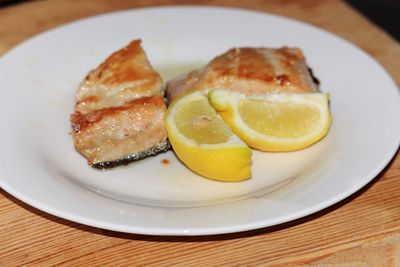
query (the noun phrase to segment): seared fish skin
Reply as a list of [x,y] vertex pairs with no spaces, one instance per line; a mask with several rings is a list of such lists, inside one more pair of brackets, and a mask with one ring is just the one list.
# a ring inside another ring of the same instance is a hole
[[89,165],[102,169],[124,164],[163,152],[170,148],[164,124],[164,118],[166,106],[163,96],[163,82],[161,77],[152,67],[148,60],[139,40],[134,40],[127,46],[112,54],[97,68],[89,73],[81,84],[76,94],[76,102],[75,113],[71,115],[72,134],[75,147],[87,160]]
[[183,94],[192,91],[200,90],[205,91],[218,88],[238,91],[250,95],[257,95],[281,91],[298,93],[313,92],[318,91],[318,87],[306,64],[304,56],[301,50],[297,48],[291,48],[285,47],[277,49],[269,48],[255,48],[245,47],[243,48],[232,48],[225,53],[215,58],[203,68],[190,72],[188,75],[169,81],[167,85],[167,97],[170,102]]

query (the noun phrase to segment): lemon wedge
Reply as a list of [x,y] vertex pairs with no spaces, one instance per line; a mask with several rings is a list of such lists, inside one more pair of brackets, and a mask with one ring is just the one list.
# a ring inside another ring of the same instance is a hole
[[169,140],[178,158],[189,168],[195,172],[205,177],[221,181],[241,181],[250,178],[251,174],[251,159],[252,151],[242,140],[233,133],[220,117],[210,104],[207,95],[202,92],[198,91],[186,95],[172,102],[166,111],[165,122],[166,128]]
[[331,123],[331,117],[329,109],[329,93],[280,94],[273,94],[262,96],[246,96],[241,93],[224,90],[211,90],[208,94],[212,105],[219,113],[224,120],[235,133],[251,147],[257,149],[264,151],[289,151],[303,149],[317,142],[321,139],[328,133]]

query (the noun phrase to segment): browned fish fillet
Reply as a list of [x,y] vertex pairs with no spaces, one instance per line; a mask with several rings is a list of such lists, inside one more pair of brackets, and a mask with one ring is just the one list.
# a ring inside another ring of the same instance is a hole
[[194,70],[184,77],[180,77],[167,83],[167,97],[170,102],[182,94],[187,92],[199,90],[207,91],[211,89],[221,88],[245,93],[249,95],[255,94],[255,95],[281,91],[292,92],[314,92],[319,90],[305,62],[304,55],[300,49],[283,47],[279,49],[263,48],[234,48],[217,57],[204,67],[198,70]]
[[80,86],[76,95],[76,106],[75,113],[71,115],[72,135],[76,149],[87,159],[90,165],[100,168],[112,167],[159,153],[168,149],[169,145],[164,125],[164,116],[166,109],[163,97],[163,82],[161,77],[151,66],[143,49],[140,44],[140,40],[135,40],[125,47],[111,55],[96,69],[90,72]]

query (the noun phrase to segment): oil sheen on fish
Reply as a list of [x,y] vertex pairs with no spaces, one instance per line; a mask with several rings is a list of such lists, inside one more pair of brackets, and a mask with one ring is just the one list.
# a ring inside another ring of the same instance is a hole
[[312,75],[306,64],[304,56],[301,50],[297,48],[291,48],[285,47],[277,49],[269,48],[255,48],[245,47],[243,48],[232,48],[225,53],[215,58],[203,68],[191,72],[183,77],[179,77],[168,82],[167,87],[167,98],[170,101],[187,92],[199,90],[206,91],[219,88],[237,91],[250,95],[257,95],[275,92],[292,92],[297,93],[314,92],[318,91],[316,80]]
[[76,101],[75,113],[71,115],[72,134],[75,147],[87,160],[90,166],[100,168],[105,168],[123,164],[162,152],[170,149],[164,124],[164,118],[166,107],[163,96],[163,82],[161,76],[153,68],[148,60],[139,40],[134,40],[127,46],[112,54],[100,65],[89,73],[81,84],[76,94]]

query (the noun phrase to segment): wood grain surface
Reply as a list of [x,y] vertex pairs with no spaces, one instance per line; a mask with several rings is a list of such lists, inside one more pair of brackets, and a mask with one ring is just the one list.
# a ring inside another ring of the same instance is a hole
[[[398,153],[391,163],[367,186],[349,198],[327,209],[302,219],[272,227],[239,233],[213,236],[191,237],[161,237],[119,233],[86,226],[58,218],[28,206],[2,190],[0,192],[0,266],[222,266],[400,266],[400,160]],[[28,2],[0,9],[0,55],[33,35],[67,22],[89,16],[116,10],[146,6],[195,4],[239,7],[287,16],[313,24],[345,38],[363,49],[379,61],[400,85],[400,44],[343,2],[323,0],[299,0],[258,1],[208,0],[199,1],[179,0],[138,0],[134,1],[114,0],[49,0]]]

